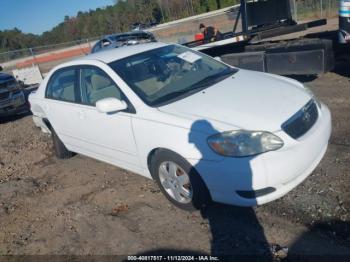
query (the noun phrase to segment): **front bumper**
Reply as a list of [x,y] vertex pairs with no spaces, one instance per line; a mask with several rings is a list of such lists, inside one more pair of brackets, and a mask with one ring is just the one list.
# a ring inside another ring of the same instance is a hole
[[[320,162],[326,151],[331,132],[331,117],[329,109],[324,104],[319,111],[319,118],[315,124],[304,136],[297,140],[294,140],[282,131],[275,133],[284,140],[285,146],[279,150],[262,154],[257,156],[240,158],[233,158],[225,157],[222,161],[216,162],[203,160],[199,161],[187,159],[196,169],[203,179],[207,186],[214,201],[229,204],[243,206],[251,206],[260,205],[274,200],[281,197],[286,194],[308,177]],[[251,191],[262,190],[273,187],[275,190],[264,195],[251,198],[245,198],[239,195],[236,191]]]
[[9,97],[9,98],[2,100],[0,100],[0,116],[7,116],[16,114],[21,113],[27,111],[27,106],[25,98],[23,91],[17,91],[19,92],[12,93]]

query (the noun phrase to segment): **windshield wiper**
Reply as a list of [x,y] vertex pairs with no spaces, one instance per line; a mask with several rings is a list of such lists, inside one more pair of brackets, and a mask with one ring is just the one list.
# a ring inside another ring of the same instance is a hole
[[213,74],[192,85],[191,86],[189,89],[196,89],[212,85],[219,82],[228,76],[231,75],[236,72],[235,70],[231,69],[227,70],[226,70],[217,74]]
[[158,105],[162,104],[162,102],[173,99],[184,94],[185,94],[192,90],[190,89],[183,89],[185,90],[181,90],[169,93],[159,98],[152,102],[153,105]]

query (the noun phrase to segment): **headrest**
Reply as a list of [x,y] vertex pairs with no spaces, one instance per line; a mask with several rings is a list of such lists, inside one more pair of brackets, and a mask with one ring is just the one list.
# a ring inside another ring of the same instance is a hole
[[107,87],[113,85],[111,81],[107,76],[96,74],[95,74],[91,76],[91,84],[93,89],[96,90],[102,89]]

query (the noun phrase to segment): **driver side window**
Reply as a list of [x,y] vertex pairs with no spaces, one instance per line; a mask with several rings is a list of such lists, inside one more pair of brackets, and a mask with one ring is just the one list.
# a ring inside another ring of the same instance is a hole
[[97,101],[106,98],[112,97],[117,99],[122,100],[122,94],[119,88],[114,82],[105,72],[98,68],[94,67],[83,67],[80,71],[80,85],[82,92],[82,100],[83,104],[95,106]]

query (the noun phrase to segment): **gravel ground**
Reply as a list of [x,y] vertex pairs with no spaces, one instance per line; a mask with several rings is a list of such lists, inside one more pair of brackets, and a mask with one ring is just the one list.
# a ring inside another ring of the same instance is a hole
[[281,199],[257,208],[240,208],[215,204],[202,211],[190,213],[178,209],[169,204],[152,181],[113,166],[79,155],[64,161],[58,160],[53,156],[51,138],[35,128],[30,116],[24,116],[3,120],[0,126],[0,255],[11,254],[68,254],[72,255],[131,254],[178,253],[216,254],[257,254],[278,259],[298,260],[300,255],[340,255],[339,259],[350,255],[350,135],[350,83],[348,70],[349,64],[338,66],[336,72],[326,74],[307,81],[318,97],[331,108],[333,119],[333,132],[328,150],[322,162],[307,180],[291,192]]

